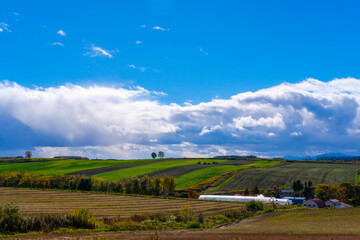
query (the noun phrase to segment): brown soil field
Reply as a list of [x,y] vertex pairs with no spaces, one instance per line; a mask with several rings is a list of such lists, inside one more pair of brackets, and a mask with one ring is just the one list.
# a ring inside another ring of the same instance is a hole
[[26,215],[41,214],[65,214],[76,208],[88,208],[97,217],[115,217],[128,218],[135,214],[142,214],[165,213],[177,212],[183,205],[190,205],[194,210],[202,212],[205,215],[222,214],[227,211],[232,210],[236,210],[244,205],[240,203],[212,202],[200,200],[189,200],[167,199],[156,198],[118,195],[61,191],[50,191],[23,189],[5,188],[0,188],[0,203],[4,203],[11,202],[19,206],[21,211]]

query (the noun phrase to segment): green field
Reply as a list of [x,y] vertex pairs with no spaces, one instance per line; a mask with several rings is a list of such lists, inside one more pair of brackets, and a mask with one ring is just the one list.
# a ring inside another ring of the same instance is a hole
[[[140,166],[113,171],[108,172],[100,174],[94,175],[96,177],[102,178],[108,180],[113,180],[126,179],[135,176],[139,176],[162,170],[180,166],[195,165],[200,161],[204,162],[205,160],[201,159],[189,160],[184,160],[178,159],[180,160],[172,160],[160,162],[155,162],[151,164]],[[224,160],[219,160],[216,162],[222,162],[226,160]],[[213,160],[211,159],[210,160],[206,160],[210,162]]]
[[267,189],[271,188],[275,185],[279,186],[287,184],[286,185],[291,187],[292,181],[297,180],[306,181],[311,180],[314,185],[322,183],[333,185],[337,185],[346,181],[355,183],[355,177],[356,173],[360,168],[360,164],[344,164],[322,163],[291,162],[269,168],[255,169],[241,173],[219,189],[223,191],[241,190],[252,187],[257,186],[261,189]]
[[149,159],[147,160],[59,160],[40,162],[15,163],[0,163],[0,173],[9,171],[18,172],[23,172],[25,171],[31,173],[50,175],[59,174],[66,174],[70,173],[84,170],[104,167],[123,164],[139,163],[157,161],[155,160]]
[[277,161],[258,161],[253,163],[244,165],[221,165],[202,169],[191,172],[177,177],[175,179],[177,186],[177,188],[186,188],[202,182],[206,180],[221,174],[239,169],[244,169],[254,167],[261,167],[272,166],[277,164],[281,162]]

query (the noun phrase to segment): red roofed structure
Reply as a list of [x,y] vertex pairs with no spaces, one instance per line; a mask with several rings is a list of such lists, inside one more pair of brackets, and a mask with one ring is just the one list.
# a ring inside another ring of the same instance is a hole
[[316,198],[314,199],[310,199],[303,202],[302,206],[305,206],[309,208],[325,208],[326,206],[325,202],[323,200]]

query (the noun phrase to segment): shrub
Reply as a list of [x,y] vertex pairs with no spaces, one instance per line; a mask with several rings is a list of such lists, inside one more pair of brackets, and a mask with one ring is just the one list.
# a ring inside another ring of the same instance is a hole
[[81,208],[83,209],[75,209],[70,212],[67,217],[71,220],[73,226],[79,228],[84,228],[93,229],[96,227],[96,223],[95,218],[91,212],[87,209]]
[[272,208],[267,208],[269,209],[265,209],[264,212],[265,213],[273,212],[276,211]]
[[12,204],[6,204],[1,206],[0,207],[0,232],[2,233],[6,233],[19,232],[21,231],[24,220],[23,216],[21,215],[19,211],[19,207]]
[[252,212],[261,211],[264,209],[264,206],[262,202],[260,202],[252,200],[252,201],[247,202],[246,204],[246,208],[247,210]]
[[187,221],[186,227],[189,228],[200,228],[200,222],[194,221],[189,221],[188,223]]
[[181,207],[180,212],[178,216],[178,220],[185,223],[189,221],[190,221],[194,220],[195,216],[195,214],[194,212],[189,205],[185,205]]

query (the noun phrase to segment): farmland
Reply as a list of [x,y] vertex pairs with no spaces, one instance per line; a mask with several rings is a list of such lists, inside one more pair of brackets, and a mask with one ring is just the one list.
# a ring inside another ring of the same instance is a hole
[[[243,221],[226,229],[227,232],[236,231],[240,231],[244,233],[264,233],[269,234],[273,233],[292,234],[322,234],[337,233],[360,234],[360,217],[359,219],[360,212],[360,208],[350,208],[346,209],[305,209],[267,214]],[[337,228],[333,226],[341,226],[341,228]]]
[[128,218],[134,214],[169,213],[178,211],[184,205],[190,205],[194,210],[202,212],[205,215],[222,214],[226,211],[239,209],[243,205],[239,203],[211,202],[198,200],[188,200],[166,199],[147,197],[127,196],[106,194],[84,193],[61,191],[51,191],[5,188],[0,188],[1,202],[11,202],[19,206],[21,211],[26,215],[47,214],[65,214],[75,208],[88,208],[97,218],[106,217],[115,217]]
[[[194,159],[196,160],[173,160],[161,162],[157,162],[150,164],[147,165],[130,168],[107,172],[105,173],[94,175],[96,177],[102,178],[108,180],[116,180],[129,178],[135,176],[139,176],[149,174],[153,172],[159,171],[167,169],[170,169],[174,167],[193,165],[197,165],[197,162],[201,161],[199,159]],[[219,160],[220,163],[226,160]],[[209,162],[211,161],[210,159]]]
[[39,162],[15,163],[0,163],[0,172],[12,171],[17,172],[21,172],[26,171],[30,173],[44,174],[46,175],[63,174],[67,174],[71,173],[85,170],[98,168],[112,166],[125,164],[129,164],[150,163],[158,160],[154,160],[149,160],[89,160],[59,160]]
[[256,186],[262,189],[268,189],[275,185],[285,185],[290,186],[294,180],[306,181],[311,180],[314,185],[321,183],[332,184],[336,185],[342,182],[348,181],[349,182],[355,183],[355,174],[360,168],[360,164],[344,164],[324,163],[291,162],[268,168],[255,169],[244,172],[236,176],[219,190],[225,191],[240,190]]
[[262,167],[271,166],[275,165],[279,163],[278,161],[258,161],[253,163],[244,165],[221,165],[216,167],[206,168],[198,170],[179,176],[175,178],[175,182],[177,183],[177,188],[187,188],[211,178],[221,174],[227,172],[233,171],[238,169],[242,169],[254,167]]

